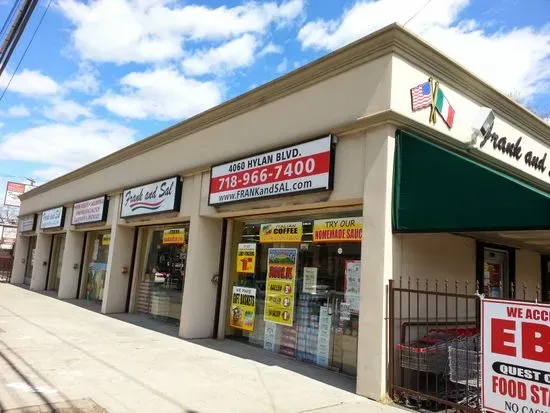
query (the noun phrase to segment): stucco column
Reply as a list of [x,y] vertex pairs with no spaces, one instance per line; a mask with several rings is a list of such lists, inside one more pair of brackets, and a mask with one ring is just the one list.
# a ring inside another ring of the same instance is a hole
[[29,238],[25,236],[18,234],[15,245],[14,258],[11,277],[11,284],[21,284],[24,282],[24,278],[27,262],[26,263],[29,243]]
[[201,198],[201,184],[202,180],[200,176],[195,175],[191,191],[182,195],[192,197],[190,220],[189,241],[186,266],[179,335],[184,338],[207,338],[212,337],[214,325],[217,285],[211,281],[214,275],[218,273],[223,220],[201,217],[199,213]]
[[367,131],[365,162],[365,174],[363,204],[363,234],[361,264],[362,271],[360,289],[361,293],[358,344],[357,393],[378,400],[386,394],[386,300],[386,287],[393,274],[393,240],[391,219],[393,164],[395,140],[395,129],[388,127],[381,127]]
[[48,270],[52,238],[53,234],[48,234],[38,231],[37,236],[35,253],[35,257],[32,274],[30,289],[34,291],[41,291],[46,289],[47,274]]
[[[130,274],[132,252],[135,228],[121,225],[121,219],[117,216],[112,219],[111,238],[109,248],[107,267],[101,312],[105,314],[125,312]],[[110,198],[113,203],[113,211],[120,211],[120,196]]]
[[58,298],[62,299],[73,298],[77,298],[78,279],[80,271],[83,244],[84,242],[84,232],[72,231],[67,231],[66,234],[65,245],[62,260],[63,264],[61,268],[60,281],[58,289]]

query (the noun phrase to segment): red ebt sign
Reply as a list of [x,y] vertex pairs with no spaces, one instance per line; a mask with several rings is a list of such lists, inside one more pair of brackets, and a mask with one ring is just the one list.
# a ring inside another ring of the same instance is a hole
[[541,413],[550,411],[550,306],[532,303],[486,299],[482,300],[482,342],[483,346],[482,369],[483,378],[482,395],[482,406],[489,412]]
[[296,145],[252,156],[212,167],[210,184],[209,205],[214,206],[250,200],[256,200],[278,196],[293,195],[301,193],[326,190],[332,189],[333,171],[333,160],[334,154],[332,140],[332,136],[327,136]]

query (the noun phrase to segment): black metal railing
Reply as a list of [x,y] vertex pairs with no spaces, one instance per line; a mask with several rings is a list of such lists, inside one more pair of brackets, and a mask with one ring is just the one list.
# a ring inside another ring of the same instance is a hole
[[[480,412],[481,375],[480,304],[478,284],[465,281],[447,281],[411,279],[390,280],[388,290],[388,391],[395,402],[418,410],[440,412]],[[534,301],[540,298],[540,287],[529,293],[526,283],[517,290],[513,283],[509,287],[511,299],[522,301]]]

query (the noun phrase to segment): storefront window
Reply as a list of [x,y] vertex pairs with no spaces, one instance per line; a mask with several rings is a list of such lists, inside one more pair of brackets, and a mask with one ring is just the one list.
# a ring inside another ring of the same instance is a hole
[[87,300],[101,302],[103,298],[104,287],[107,265],[110,242],[110,231],[97,231],[88,233],[88,252],[86,274],[86,281],[84,287],[83,297]]
[[59,286],[61,271],[62,264],[62,260],[65,244],[65,234],[54,234],[53,237],[51,261],[50,271],[48,279],[48,290],[57,290]]
[[28,238],[29,240],[27,253],[25,273],[24,280],[24,285],[30,285],[32,277],[32,274],[35,256],[36,243],[37,237],[33,236]]
[[360,214],[324,216],[303,220],[290,219],[256,222],[236,223],[233,250],[234,264],[230,291],[227,336],[256,345],[268,350],[351,375],[356,375],[357,345],[359,310],[359,291],[362,225]]
[[142,242],[143,259],[140,272],[140,276],[137,282],[136,307],[138,312],[149,314],[158,319],[178,324],[181,316],[181,311],[187,252],[187,245],[189,230],[188,224],[150,228],[145,228],[143,233]]

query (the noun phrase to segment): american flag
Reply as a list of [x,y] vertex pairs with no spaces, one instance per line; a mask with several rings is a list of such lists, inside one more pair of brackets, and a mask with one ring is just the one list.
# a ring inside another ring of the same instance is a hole
[[432,98],[431,85],[429,81],[417,86],[411,89],[412,106],[412,110],[414,111],[428,107],[432,104]]

